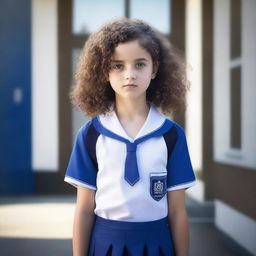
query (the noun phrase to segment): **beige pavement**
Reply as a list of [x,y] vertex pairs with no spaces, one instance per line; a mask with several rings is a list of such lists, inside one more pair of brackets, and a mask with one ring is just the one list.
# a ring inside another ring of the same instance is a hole
[[19,238],[46,239],[71,239],[72,233],[72,224],[75,205],[75,197],[66,196],[56,197],[52,196],[46,196],[42,197],[2,197],[0,203],[0,237],[10,238],[14,237]]

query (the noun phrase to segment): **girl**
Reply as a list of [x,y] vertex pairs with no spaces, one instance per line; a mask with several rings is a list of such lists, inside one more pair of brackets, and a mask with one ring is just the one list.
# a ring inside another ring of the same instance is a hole
[[77,200],[73,231],[73,252],[75,256],[89,255],[102,256],[108,255],[119,256],[127,255],[136,256],[149,255],[154,256],[161,255],[168,256],[172,255],[183,256],[188,255],[188,225],[184,199],[186,189],[195,183],[195,177],[192,169],[184,132],[178,124],[166,118],[164,114],[174,114],[184,108],[187,85],[184,66],[181,59],[167,40],[154,29],[142,21],[122,18],[108,23],[95,33],[90,36],[81,55],[76,76],[76,85],[71,92],[71,97],[74,104],[82,109],[86,115],[93,118],[79,130],[64,180],[77,187]]

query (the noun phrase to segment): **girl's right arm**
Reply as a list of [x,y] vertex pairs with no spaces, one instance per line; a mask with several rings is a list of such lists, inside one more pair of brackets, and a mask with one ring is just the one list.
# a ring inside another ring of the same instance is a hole
[[84,187],[78,186],[77,189],[77,200],[74,219],[73,230],[73,256],[82,256],[87,255],[90,241],[91,233],[94,222],[95,214],[94,216],[95,202],[95,191]]

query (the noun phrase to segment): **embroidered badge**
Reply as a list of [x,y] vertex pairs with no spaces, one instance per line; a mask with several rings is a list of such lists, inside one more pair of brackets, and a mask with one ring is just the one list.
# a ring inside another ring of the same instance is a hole
[[158,201],[162,199],[165,195],[167,190],[167,174],[165,173],[151,173],[150,176],[150,193],[154,200]]

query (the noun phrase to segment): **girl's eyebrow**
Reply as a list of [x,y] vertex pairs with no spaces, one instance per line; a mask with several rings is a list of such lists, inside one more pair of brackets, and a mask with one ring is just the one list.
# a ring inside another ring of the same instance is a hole
[[134,61],[148,61],[148,59],[144,58],[139,58]]
[[[148,59],[144,58],[137,58],[139,59],[135,59],[135,61],[146,61],[147,63]],[[123,60],[112,60],[110,61],[116,63],[125,62]]]
[[111,62],[117,63],[118,62],[125,62],[121,60],[111,60]]

